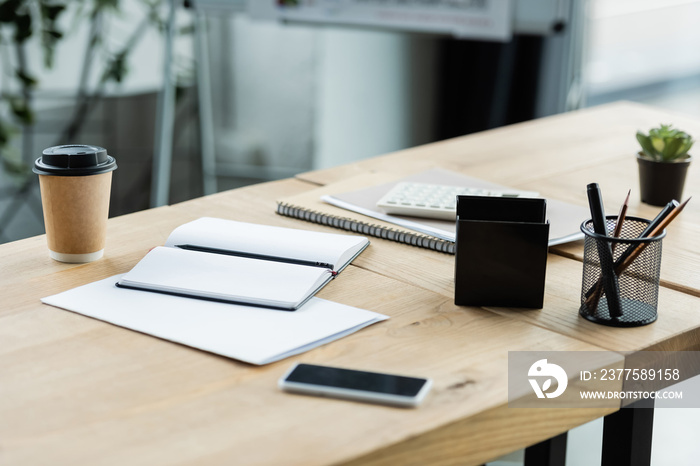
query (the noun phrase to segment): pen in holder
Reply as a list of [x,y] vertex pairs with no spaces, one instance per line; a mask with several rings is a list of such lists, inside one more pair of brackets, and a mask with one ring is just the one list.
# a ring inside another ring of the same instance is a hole
[[[662,240],[665,236],[665,230],[653,237],[638,237],[650,223],[649,220],[636,217],[627,217],[622,225],[619,237],[606,236],[595,233],[592,220],[584,221],[580,230],[585,234],[584,255],[580,315],[593,322],[610,326],[625,327],[641,326],[654,322],[657,318],[657,311],[662,245]],[[608,306],[608,298],[605,294],[601,270],[614,270],[618,276],[619,288],[619,300],[621,307],[621,316],[611,316]],[[598,247],[601,241],[605,247],[609,245],[613,253],[611,265],[609,257],[601,257],[598,252],[605,248]],[[613,231],[617,216],[607,216],[608,231]]]

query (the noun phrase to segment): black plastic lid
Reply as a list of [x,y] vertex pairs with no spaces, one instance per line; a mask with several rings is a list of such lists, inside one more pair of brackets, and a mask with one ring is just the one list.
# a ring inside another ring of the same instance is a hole
[[117,169],[116,159],[108,155],[106,149],[98,146],[84,145],[62,145],[48,148],[42,152],[42,156],[35,161],[33,172],[42,175],[75,176],[81,176],[101,174]]

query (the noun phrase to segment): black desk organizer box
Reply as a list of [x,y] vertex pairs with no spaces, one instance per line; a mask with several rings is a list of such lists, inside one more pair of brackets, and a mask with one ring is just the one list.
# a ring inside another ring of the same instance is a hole
[[458,196],[455,254],[455,305],[517,307],[539,309],[543,307],[549,228],[546,218],[546,199]]
[[[582,223],[581,230],[585,235],[580,315],[586,319],[599,324],[618,327],[635,327],[649,324],[657,320],[658,293],[659,289],[662,241],[666,234],[665,230],[655,237],[638,238],[640,234],[650,224],[649,220],[636,217],[626,217],[619,238],[606,237],[595,233],[591,219]],[[622,316],[612,316],[608,308],[608,298],[603,291],[596,306],[587,301],[591,288],[595,286],[600,278],[602,269],[610,270],[614,265],[609,262],[610,258],[600,260],[598,242],[609,244],[613,251],[613,262],[617,261],[630,248],[645,243],[645,249],[618,278],[620,292],[618,297],[622,311]],[[613,231],[616,221],[616,216],[606,216],[607,231]]]

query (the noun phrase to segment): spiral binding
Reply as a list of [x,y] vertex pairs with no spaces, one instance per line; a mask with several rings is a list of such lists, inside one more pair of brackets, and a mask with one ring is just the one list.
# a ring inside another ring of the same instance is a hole
[[276,209],[278,214],[344,230],[384,239],[454,255],[455,244],[449,241],[395,229],[389,227],[367,223],[345,217],[336,216],[279,202]]

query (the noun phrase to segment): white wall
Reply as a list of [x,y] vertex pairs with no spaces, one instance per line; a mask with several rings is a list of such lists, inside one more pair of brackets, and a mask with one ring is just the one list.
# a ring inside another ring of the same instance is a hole
[[603,93],[667,80],[685,76],[700,74],[700,54],[697,47],[700,42],[700,30],[697,26],[700,16],[700,0],[590,0],[589,15],[587,81],[591,93]]
[[408,36],[396,33],[347,30],[322,30],[319,51],[319,76],[316,96],[317,116],[315,128],[316,141],[315,168],[328,167],[405,148],[410,144],[410,121],[409,82],[405,75],[410,51]]
[[311,166],[313,154],[313,123],[315,115],[314,96],[317,68],[316,52],[317,34],[314,29],[298,27],[282,27],[274,23],[253,22],[243,16],[223,20],[211,19],[210,55],[217,136],[217,157],[222,163],[265,165],[301,170]]
[[242,164],[264,162],[301,171],[341,164],[408,147],[428,140],[433,115],[426,109],[432,94],[432,65],[434,60],[429,39],[400,33],[280,24],[238,17],[230,23],[229,33],[219,19],[212,22],[212,71],[219,139],[217,157],[223,162]]

